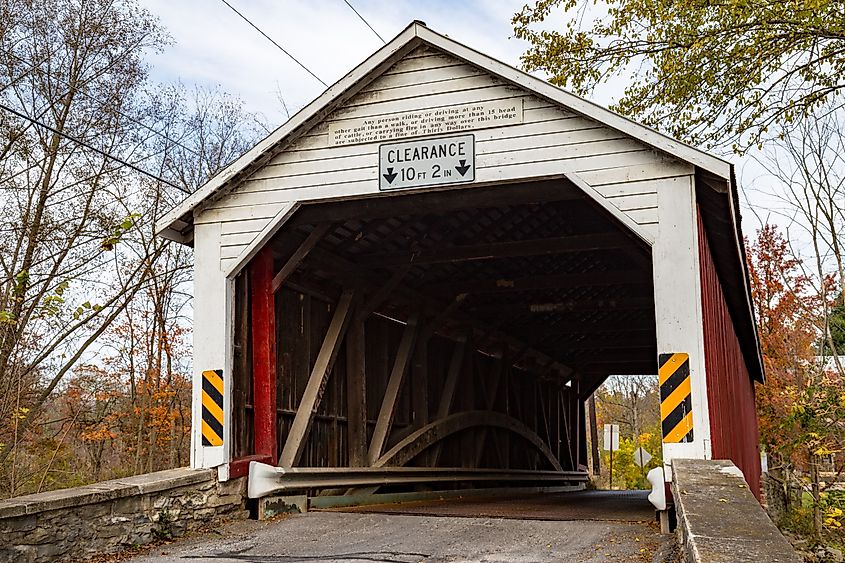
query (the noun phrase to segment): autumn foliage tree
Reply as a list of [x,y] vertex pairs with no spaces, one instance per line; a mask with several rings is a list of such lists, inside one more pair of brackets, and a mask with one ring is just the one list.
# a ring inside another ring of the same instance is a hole
[[841,103],[845,72],[845,13],[839,0],[796,1],[772,0],[718,2],[661,0],[536,0],[519,11],[513,18],[515,36],[531,43],[522,60],[526,69],[545,71],[554,83],[586,95],[598,88],[612,87],[614,77],[629,80],[614,108],[693,144],[746,147],[779,133],[782,124],[811,114],[827,102]]
[[[757,388],[758,413],[762,439],[772,461],[772,469],[779,474],[781,469],[797,469],[808,473],[813,501],[813,527],[818,537],[826,528],[838,528],[841,524],[836,514],[841,515],[841,510],[826,493],[820,474],[821,460],[845,450],[845,396],[842,392],[843,379],[837,369],[832,369],[827,358],[818,354],[824,347],[824,329],[828,324],[827,316],[834,307],[825,300],[835,293],[829,289],[818,292],[809,278],[802,273],[801,262],[793,256],[788,243],[772,225],[764,225],[749,248],[749,268],[767,380],[766,384]],[[823,286],[833,285],[833,277],[821,281]]]
[[809,280],[801,273],[798,260],[792,256],[787,242],[772,225],[764,225],[749,248],[749,271],[767,382],[757,390],[761,437],[769,452],[779,452],[791,438],[782,423],[790,414],[797,389],[803,385],[804,366],[812,364],[815,355],[814,348],[818,334],[812,318],[808,313],[808,305],[811,300]]
[[186,464],[186,383],[190,353],[186,347],[190,316],[191,250],[154,236],[154,220],[249,147],[262,133],[255,115],[246,113],[240,100],[218,91],[152,83],[145,60],[149,52],[163,48],[170,40],[156,18],[135,0],[0,0],[0,283],[0,496],[11,496],[99,479]]

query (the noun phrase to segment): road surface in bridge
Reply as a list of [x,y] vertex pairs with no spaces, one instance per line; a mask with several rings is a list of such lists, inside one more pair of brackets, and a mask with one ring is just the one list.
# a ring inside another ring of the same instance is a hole
[[653,521],[654,513],[643,492],[592,492],[508,498],[451,500],[312,512],[271,522],[237,522],[224,527],[216,534],[206,534],[155,548],[146,554],[132,559],[134,563],[199,561],[291,563],[298,562],[344,563],[493,562],[531,563],[549,561],[565,562],[652,561],[653,555],[669,537],[660,535]]

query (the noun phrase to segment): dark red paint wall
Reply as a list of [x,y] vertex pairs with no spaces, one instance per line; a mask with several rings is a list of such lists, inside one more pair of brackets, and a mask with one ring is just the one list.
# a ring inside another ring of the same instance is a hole
[[730,315],[707,240],[699,209],[698,215],[699,247],[704,326],[705,362],[710,415],[712,459],[731,459],[743,472],[752,492],[760,499],[760,482],[761,468],[758,427],[756,415],[754,383],[750,377]]

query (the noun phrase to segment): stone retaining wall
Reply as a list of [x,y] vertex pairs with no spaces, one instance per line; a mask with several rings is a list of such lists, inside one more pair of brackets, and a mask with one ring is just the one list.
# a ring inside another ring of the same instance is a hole
[[180,468],[98,483],[86,486],[19,497],[0,502],[0,561],[40,562],[78,560],[101,553],[109,553],[167,538],[176,537],[217,520],[245,518],[246,477],[218,484],[215,470],[195,470]]
[[750,490],[741,472],[732,462],[723,460],[685,460],[675,459],[672,463],[673,480],[672,489],[677,517],[677,529],[684,563],[802,563],[801,559],[770,519]]

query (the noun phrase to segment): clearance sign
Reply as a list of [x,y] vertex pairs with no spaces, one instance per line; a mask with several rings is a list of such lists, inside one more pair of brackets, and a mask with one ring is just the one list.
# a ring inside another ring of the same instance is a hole
[[385,144],[379,146],[379,189],[383,191],[431,186],[435,185],[471,182],[475,180],[474,135],[461,135],[450,137],[437,138],[408,142]]

